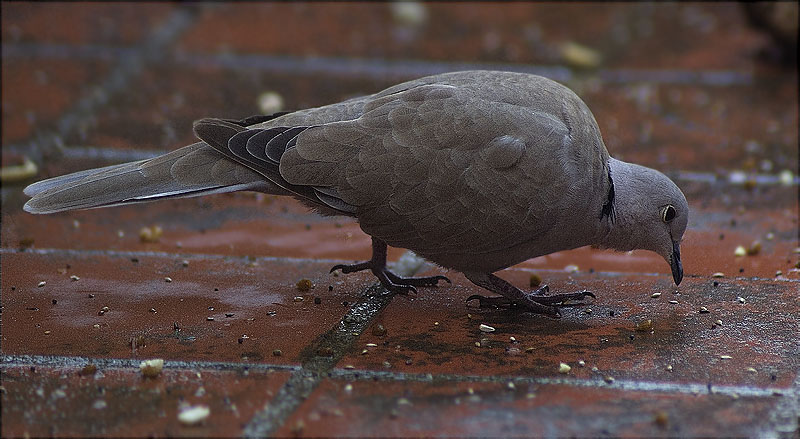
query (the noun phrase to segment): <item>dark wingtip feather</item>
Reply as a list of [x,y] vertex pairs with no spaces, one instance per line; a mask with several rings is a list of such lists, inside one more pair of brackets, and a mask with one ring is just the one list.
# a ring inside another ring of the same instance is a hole
[[246,129],[239,125],[219,119],[211,118],[206,118],[194,122],[193,127],[194,132],[197,137],[217,149],[227,149],[228,140],[234,135]]

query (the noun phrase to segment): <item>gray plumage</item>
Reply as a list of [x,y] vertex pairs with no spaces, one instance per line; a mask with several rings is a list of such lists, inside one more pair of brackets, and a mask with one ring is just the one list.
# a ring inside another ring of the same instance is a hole
[[403,291],[435,284],[444,277],[402,279],[385,270],[385,244],[409,249],[442,266],[463,272],[469,279],[531,310],[552,315],[558,313],[550,305],[578,295],[540,295],[547,290],[526,294],[494,276],[494,272],[533,257],[587,245],[624,250],[639,248],[656,251],[670,263],[676,284],[683,277],[678,246],[685,230],[689,212],[685,197],[673,182],[655,170],[610,158],[594,117],[581,99],[566,87],[540,76],[507,72],[469,71],[431,76],[399,84],[378,93],[326,106],[271,116],[258,116],[240,121],[206,118],[195,123],[194,130],[201,141],[156,158],[67,175],[32,184],[24,192],[33,197],[24,207],[30,213],[46,213],[244,190],[291,196],[324,214],[354,216],[364,231],[373,237],[373,260],[360,264],[333,267],[349,272],[370,268],[387,288]]

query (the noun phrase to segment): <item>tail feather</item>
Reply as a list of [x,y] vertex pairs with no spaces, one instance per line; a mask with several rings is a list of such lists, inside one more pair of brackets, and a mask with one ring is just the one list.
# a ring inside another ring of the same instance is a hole
[[278,194],[287,194],[284,190],[267,181],[264,177],[219,154],[202,141],[152,159],[128,163],[75,173],[38,182],[26,187],[25,193],[33,196],[23,208],[30,213],[43,214],[79,209],[85,209],[146,202],[166,198],[189,197],[242,190],[254,190]]

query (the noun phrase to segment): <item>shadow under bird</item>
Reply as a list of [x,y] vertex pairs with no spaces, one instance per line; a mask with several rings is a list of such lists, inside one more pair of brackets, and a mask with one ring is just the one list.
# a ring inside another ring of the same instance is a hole
[[592,113],[578,96],[564,86],[537,75],[492,71],[465,71],[430,76],[395,85],[380,92],[321,107],[238,120],[207,118],[194,123],[198,142],[151,159],[83,171],[34,183],[26,188],[26,211],[39,214],[246,190],[293,197],[322,214],[352,216],[372,239],[372,259],[364,262],[332,267],[346,273],[370,269],[387,290],[405,293],[449,279],[443,276],[403,278],[386,268],[386,245],[408,249],[443,267],[462,272],[469,280],[501,297],[478,297],[482,305],[512,305],[536,313],[559,316],[557,305],[595,295],[586,291],[549,295],[547,286],[526,293],[493,273],[531,258],[587,245],[624,251],[640,249],[655,251],[668,262],[676,285],[683,277],[679,246],[688,222],[688,204],[681,190],[660,171],[610,158]]

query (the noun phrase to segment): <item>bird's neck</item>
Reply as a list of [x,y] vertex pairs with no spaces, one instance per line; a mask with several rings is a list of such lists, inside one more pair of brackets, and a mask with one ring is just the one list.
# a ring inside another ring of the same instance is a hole
[[637,165],[632,164],[612,158],[610,158],[608,163],[613,186],[613,200],[608,207],[604,206],[597,235],[595,239],[595,245],[620,251],[626,251],[635,249],[639,231],[636,226],[633,214],[639,207],[641,196],[641,187],[636,169]]

